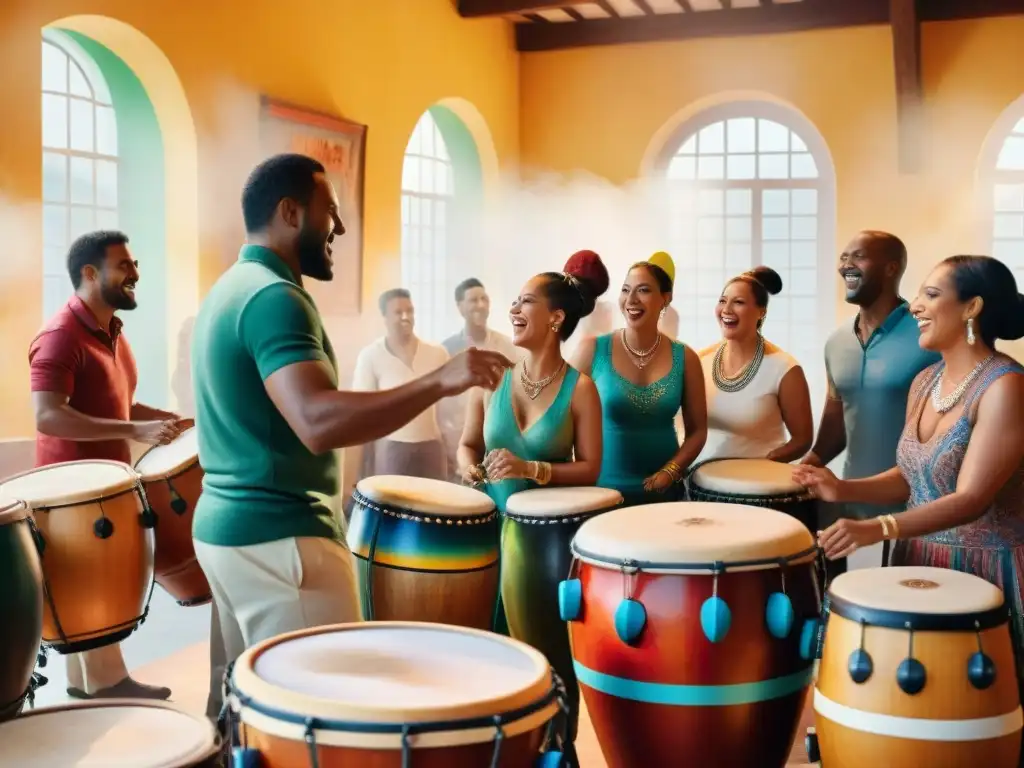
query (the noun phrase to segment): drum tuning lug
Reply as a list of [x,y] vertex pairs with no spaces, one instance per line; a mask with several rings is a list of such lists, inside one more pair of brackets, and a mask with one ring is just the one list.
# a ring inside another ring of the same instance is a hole
[[148,529],[155,528],[158,522],[158,518],[151,508],[146,507],[143,512],[139,514],[140,525],[144,528]]
[[535,763],[534,768],[562,768],[565,764],[562,751],[549,751],[539,756]]
[[93,528],[95,536],[101,539],[106,539],[110,537],[114,530],[114,525],[107,517],[101,517],[95,521]]
[[777,639],[785,639],[791,634],[795,620],[793,605],[791,599],[784,592],[774,592],[769,596],[766,607],[766,621],[770,634]]
[[805,749],[808,761],[812,763],[820,763],[820,753],[817,735],[815,727],[808,727],[805,739]]
[[870,678],[873,672],[873,663],[870,655],[862,648],[858,648],[851,653],[848,662],[848,672],[852,680],[858,684],[862,684]]
[[231,768],[261,768],[260,753],[254,749],[239,747],[234,747],[232,751]]
[[704,601],[701,607],[700,616],[701,625],[706,638],[713,643],[721,642],[726,637],[731,625],[731,611],[727,603],[716,594]]
[[996,676],[996,670],[994,662],[983,651],[979,651],[972,654],[968,661],[968,665],[967,676],[972,686],[979,690],[984,690],[990,687],[994,683]]
[[174,491],[170,504],[171,510],[179,516],[184,514],[188,508],[187,502],[183,499]]
[[626,597],[620,603],[616,611],[614,620],[616,633],[621,641],[631,646],[637,641],[646,625],[646,610],[640,602]]
[[582,604],[582,588],[580,579],[566,579],[559,583],[558,594],[559,609],[561,620],[567,622],[577,620],[580,616]]
[[816,657],[819,628],[822,621],[818,618],[805,619],[801,630],[800,645],[800,653],[802,658],[806,661],[810,661]]
[[902,661],[897,670],[897,681],[900,688],[903,692],[909,695],[915,695],[925,688],[926,678],[926,671],[924,666],[921,662],[914,658],[907,658]]

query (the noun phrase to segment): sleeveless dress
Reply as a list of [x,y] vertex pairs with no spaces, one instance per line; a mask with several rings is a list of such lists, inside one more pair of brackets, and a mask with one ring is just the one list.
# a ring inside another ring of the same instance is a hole
[[[1024,680],[1024,466],[1023,462],[997,494],[992,504],[979,519],[958,527],[895,543],[890,561],[891,565],[912,565],[948,568],[978,576],[1002,589],[1011,614],[1010,626],[1018,667],[1018,680]],[[927,441],[919,441],[919,421],[932,387],[945,366],[941,362],[926,370],[919,385],[911,393],[912,410],[897,448],[897,463],[910,489],[908,509],[921,506],[954,492],[976,418],[978,400],[991,384],[1003,375],[1024,372],[1024,367],[1004,356],[998,354],[982,370],[964,394],[962,414],[947,430],[937,432]]]
[[644,386],[639,386],[629,381],[614,368],[612,356],[613,333],[596,338],[591,375],[600,396],[602,409],[603,449],[601,472],[596,485],[617,490],[624,496],[624,506],[676,500],[680,495],[682,486],[671,486],[662,493],[643,491],[643,481],[670,461],[680,447],[674,419],[681,406],[684,387],[684,344],[672,341],[672,365],[670,371],[660,379]]

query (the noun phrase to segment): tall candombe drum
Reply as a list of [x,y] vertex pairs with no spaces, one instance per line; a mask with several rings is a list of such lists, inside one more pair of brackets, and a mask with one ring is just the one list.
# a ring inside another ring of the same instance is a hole
[[28,695],[42,635],[43,597],[41,564],[32,529],[31,513],[24,501],[0,499],[0,722],[17,716],[22,708]]
[[799,520],[812,532],[817,531],[817,502],[806,490],[792,479],[793,465],[764,459],[742,459],[717,459],[704,462],[694,467],[687,480],[689,498],[694,501],[729,503],[770,508],[790,515]]
[[191,714],[165,702],[108,699],[63,706],[36,709],[0,726],[0,768],[219,768],[220,741],[211,722],[202,716]]
[[1017,768],[1021,754],[1022,712],[1007,608],[1001,590],[979,577],[947,569],[926,567],[886,567],[851,571],[836,578],[829,586],[827,627],[814,697],[817,743],[824,768],[859,768],[878,765],[887,768],[957,768],[974,765],[995,768]]
[[244,651],[227,675],[228,702],[239,725],[239,741],[235,744],[236,768],[466,768],[556,768],[560,754],[550,748],[542,758],[540,751],[553,743],[552,722],[561,705],[558,687],[544,656],[526,644],[490,632],[440,624],[380,621],[329,626],[283,634]]
[[153,518],[145,507],[140,479],[133,467],[117,461],[89,460],[50,465],[13,476],[0,484],[0,495],[21,499],[31,507],[40,545],[44,593],[43,642],[61,654],[76,653],[120,642],[134,631],[145,616],[152,589],[154,570],[154,549]]
[[810,532],[795,518],[773,510],[734,504],[679,502],[625,508],[603,514],[583,524],[572,542],[575,567],[560,588],[561,615],[569,622],[570,644],[583,697],[609,768],[634,768],[677,765],[683,754],[691,765],[782,767],[786,764],[812,677],[815,633],[821,604],[815,570],[816,549]]
[[381,475],[364,479],[357,484],[347,536],[348,545],[357,560],[363,617],[367,620],[396,620],[434,622],[485,629],[492,628],[499,589],[499,519],[492,499],[480,491],[447,482],[406,476]]
[[156,516],[155,543],[155,581],[182,606],[195,606],[209,603],[212,598],[210,587],[195,554],[192,536],[192,526],[195,509],[202,492],[203,471],[198,460],[197,430],[193,427],[183,431],[172,443],[152,447],[137,460],[135,467],[140,476],[150,508]]

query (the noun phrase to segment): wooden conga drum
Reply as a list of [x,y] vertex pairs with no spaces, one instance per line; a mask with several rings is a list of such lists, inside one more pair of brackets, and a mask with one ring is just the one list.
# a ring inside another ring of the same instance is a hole
[[216,768],[219,764],[220,740],[212,724],[205,717],[190,714],[163,702],[109,699],[73,705],[36,709],[0,726],[0,768]]
[[596,487],[559,487],[527,490],[511,495],[506,504],[502,534],[502,598],[511,636],[527,643],[542,652],[565,684],[567,701],[572,715],[570,724],[571,738],[575,738],[579,698],[566,624],[560,614],[558,596],[559,585],[565,578],[572,563],[571,543],[574,535],[585,521],[621,505],[623,497],[618,491]]
[[824,768],[907,768],[1018,767],[1021,752],[1022,714],[1007,608],[1001,590],[979,577],[947,569],[924,567],[886,567],[851,571],[836,578],[829,587],[829,610],[823,650],[814,695],[818,747]]
[[558,686],[541,653],[516,640],[474,629],[423,623],[377,622],[322,627],[285,634],[254,646],[241,655],[227,678],[228,703],[240,724],[241,768],[348,768],[479,768],[483,766],[533,768],[544,742],[550,740],[549,726],[560,705]]
[[23,501],[0,501],[0,722],[17,716],[30,692],[32,676],[40,646],[42,633],[43,601],[42,576],[39,554],[32,534],[31,519],[28,507]]
[[40,537],[44,593],[43,642],[61,654],[76,653],[120,642],[131,634],[145,616],[153,585],[154,547],[152,520],[146,516],[138,474],[129,465],[113,461],[76,461],[42,467],[10,478],[0,485],[0,495],[22,499],[30,506]]
[[499,589],[499,520],[493,500],[482,492],[448,482],[412,477],[383,475],[360,480],[353,495],[354,504],[347,534],[348,545],[356,558],[363,617],[367,620],[391,620],[433,622],[484,629],[492,628]]
[[150,508],[156,514],[155,545],[155,581],[182,606],[195,606],[207,603],[212,599],[210,587],[196,557],[192,536],[192,526],[195,509],[202,491],[203,472],[198,461],[197,431],[193,427],[184,431],[171,444],[151,447],[136,462],[135,467],[140,476]]
[[677,765],[776,768],[786,765],[813,672],[814,635],[821,605],[814,565],[816,550],[811,534],[793,517],[773,510],[732,504],[677,502],[622,508],[585,521],[573,540],[574,571],[561,588],[562,613],[569,621],[570,644],[583,697],[609,768],[646,768]]
[[693,501],[740,504],[774,509],[790,515],[799,520],[812,532],[817,532],[817,503],[807,490],[792,480],[793,465],[764,459],[718,459],[701,463],[692,470],[687,481],[689,499]]

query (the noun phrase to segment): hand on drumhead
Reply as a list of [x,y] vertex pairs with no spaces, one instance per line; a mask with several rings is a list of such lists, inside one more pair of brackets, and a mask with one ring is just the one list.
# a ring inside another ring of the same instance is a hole
[[861,548],[871,546],[883,540],[883,530],[878,520],[868,520],[864,521],[845,519],[840,519],[824,531],[818,533],[818,544],[822,549],[828,559],[833,560],[844,558]]
[[483,463],[487,478],[491,481],[498,481],[508,479],[518,479],[531,477],[528,462],[524,461],[505,449],[499,449],[490,452],[485,458]]
[[828,502],[834,502],[841,501],[841,481],[829,469],[821,467],[815,467],[808,465],[795,465],[792,472],[792,480],[805,488],[817,499]]
[[648,477],[644,480],[643,487],[645,492],[652,492],[661,493],[668,489],[673,483],[673,478],[667,472],[659,470],[659,471]]
[[506,369],[513,367],[513,363],[500,353],[471,347],[453,357],[437,371],[445,396],[454,396],[474,387],[481,387],[491,390],[496,389]]
[[135,422],[133,438],[138,442],[151,445],[165,445],[174,440],[181,432],[180,422],[172,420],[156,421]]
[[486,474],[482,464],[473,464],[466,467],[462,473],[462,480],[466,485],[475,486],[482,484],[486,481]]

